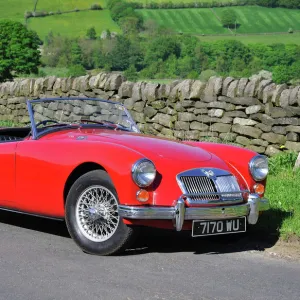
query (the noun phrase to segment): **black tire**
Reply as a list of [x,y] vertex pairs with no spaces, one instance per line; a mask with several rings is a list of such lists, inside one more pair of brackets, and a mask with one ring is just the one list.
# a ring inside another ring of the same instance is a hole
[[69,233],[78,246],[86,253],[98,255],[110,255],[119,253],[125,250],[125,249],[133,239],[134,229],[123,223],[122,219],[120,218],[113,235],[104,241],[94,241],[86,236],[88,234],[83,232],[84,228],[78,222],[76,216],[76,207],[81,195],[90,187],[95,186],[100,186],[105,188],[113,194],[118,202],[118,197],[113,184],[107,173],[102,170],[94,170],[96,171],[91,171],[83,175],[75,181],[69,192],[66,200],[65,213],[66,222]]

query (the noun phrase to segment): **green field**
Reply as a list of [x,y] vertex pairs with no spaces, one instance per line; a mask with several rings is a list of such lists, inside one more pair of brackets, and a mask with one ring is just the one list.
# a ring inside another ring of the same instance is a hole
[[296,44],[300,45],[300,32],[296,32],[298,33],[288,34],[283,34],[261,35],[254,35],[222,36],[197,36],[201,41],[212,42],[220,40],[237,40],[245,44],[261,43],[262,44],[272,44],[280,42],[280,43],[287,44]]
[[[161,9],[157,10],[143,9],[139,11],[145,19],[152,19],[161,25],[171,28],[175,31],[179,32],[197,34],[220,34],[229,33],[228,29],[222,27],[221,23],[211,9],[202,8],[198,9]],[[287,32],[289,28],[293,28],[295,30],[300,30],[300,10],[295,10],[279,8],[267,8],[255,6],[246,6],[244,7],[233,7],[227,8],[235,11],[237,15],[238,24],[240,24],[235,32],[240,33],[252,33],[275,32]],[[219,16],[224,8],[213,8],[214,12]]]
[[113,32],[120,32],[120,29],[116,23],[111,19],[110,12],[107,10],[100,11],[86,11],[63,14],[45,17],[43,18],[30,18],[28,24],[29,28],[36,31],[40,37],[40,38],[44,39],[47,34],[51,31],[55,34],[60,34],[63,36],[74,37],[85,36],[88,28],[94,26],[98,35],[100,35],[102,31],[108,29]]
[[25,11],[32,11],[33,9],[34,4],[33,0],[0,0],[0,20],[3,19],[11,19],[9,20],[24,22],[24,15]]
[[[149,2],[149,4],[154,2],[155,3],[164,3],[168,2],[177,3],[191,3],[194,1],[190,0],[125,0],[128,2],[134,2],[148,4]],[[227,0],[197,0],[197,2],[230,2]]]
[[37,6],[37,11],[52,11],[54,12],[58,10],[62,11],[66,11],[76,9],[74,8],[81,9],[88,9],[93,4],[100,4],[104,8],[106,4],[106,0],[54,0],[39,0]]

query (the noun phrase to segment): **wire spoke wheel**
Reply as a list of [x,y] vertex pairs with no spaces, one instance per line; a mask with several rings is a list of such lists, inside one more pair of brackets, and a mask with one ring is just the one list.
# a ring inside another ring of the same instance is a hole
[[82,192],[78,199],[75,210],[76,220],[80,231],[86,238],[94,242],[103,242],[111,238],[117,230],[119,224],[118,205],[116,197],[110,190],[103,186],[99,185],[95,185],[89,187]]

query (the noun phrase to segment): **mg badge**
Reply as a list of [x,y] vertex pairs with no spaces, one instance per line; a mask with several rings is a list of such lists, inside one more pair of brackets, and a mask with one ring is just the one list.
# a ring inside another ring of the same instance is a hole
[[215,175],[213,171],[211,170],[202,170],[202,171],[206,176],[210,178],[211,177],[215,177]]

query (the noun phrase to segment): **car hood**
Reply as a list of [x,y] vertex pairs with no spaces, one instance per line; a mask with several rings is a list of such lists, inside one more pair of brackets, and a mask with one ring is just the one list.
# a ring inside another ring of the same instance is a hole
[[201,149],[197,147],[185,144],[175,141],[167,139],[138,134],[134,133],[114,131],[108,130],[102,132],[86,133],[86,139],[88,140],[108,142],[112,142],[132,149],[140,153],[146,157],[150,159],[161,158],[173,160],[190,161],[195,161],[202,162],[211,160],[212,156],[208,151]]

